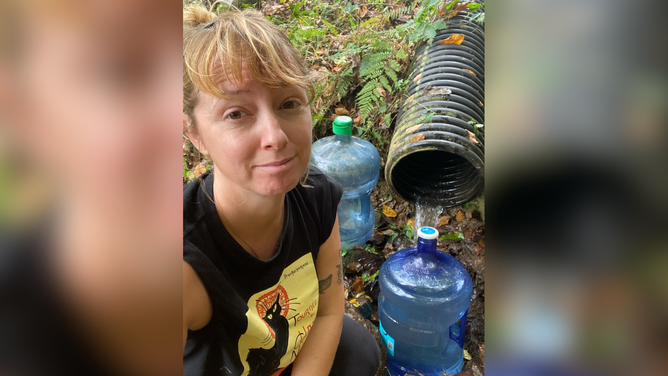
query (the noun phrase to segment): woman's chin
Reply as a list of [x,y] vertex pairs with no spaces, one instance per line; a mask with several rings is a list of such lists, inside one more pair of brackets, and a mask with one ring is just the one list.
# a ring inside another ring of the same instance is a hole
[[269,196],[281,194],[285,194],[295,188],[295,187],[299,182],[301,176],[296,177],[292,176],[290,177],[276,177],[263,179],[256,184],[256,192],[262,195]]

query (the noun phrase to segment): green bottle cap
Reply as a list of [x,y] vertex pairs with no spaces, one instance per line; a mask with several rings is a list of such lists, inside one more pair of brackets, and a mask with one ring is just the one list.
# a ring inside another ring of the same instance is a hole
[[350,117],[346,116],[338,116],[333,123],[333,133],[337,135],[343,135],[352,134],[351,128],[353,123],[353,121]]

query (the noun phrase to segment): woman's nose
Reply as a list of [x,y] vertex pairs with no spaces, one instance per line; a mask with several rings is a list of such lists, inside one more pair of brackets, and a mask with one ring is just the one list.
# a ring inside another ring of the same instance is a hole
[[288,138],[277,115],[272,111],[268,111],[262,120],[265,125],[262,127],[261,144],[262,149],[267,150],[273,149],[280,150],[287,144]]

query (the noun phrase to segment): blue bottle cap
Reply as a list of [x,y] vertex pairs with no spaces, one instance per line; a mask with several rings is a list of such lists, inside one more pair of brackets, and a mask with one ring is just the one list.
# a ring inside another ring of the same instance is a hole
[[439,234],[437,230],[436,229],[432,227],[424,226],[425,227],[421,227],[418,231],[418,237],[421,238],[429,240],[436,239],[437,239]]

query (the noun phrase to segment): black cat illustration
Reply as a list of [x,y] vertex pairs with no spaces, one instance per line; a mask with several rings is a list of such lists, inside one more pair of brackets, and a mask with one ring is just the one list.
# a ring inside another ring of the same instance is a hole
[[285,355],[288,346],[289,332],[289,323],[287,318],[281,315],[282,308],[280,304],[280,293],[278,293],[275,301],[271,307],[267,309],[263,319],[273,330],[275,334],[275,343],[270,349],[258,348],[250,349],[246,359],[250,369],[248,375],[251,376],[270,376],[280,367],[280,359]]

